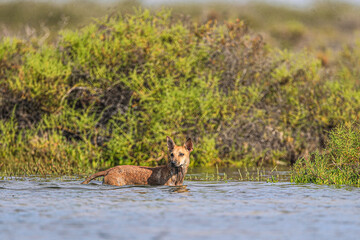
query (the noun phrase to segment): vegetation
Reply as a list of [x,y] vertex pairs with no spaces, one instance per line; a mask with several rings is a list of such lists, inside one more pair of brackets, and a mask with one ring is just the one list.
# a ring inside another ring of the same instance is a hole
[[[195,149],[192,155],[192,166],[236,166],[289,165],[299,158],[303,159],[293,168],[297,181],[305,174],[298,169],[310,153],[324,146],[329,131],[339,124],[357,121],[360,116],[358,69],[360,54],[357,45],[344,47],[337,56],[338,60],[330,65],[316,51],[305,49],[295,51],[281,50],[272,45],[266,45],[262,36],[249,31],[247,24],[241,20],[224,22],[208,21],[204,23],[166,11],[137,10],[133,12],[100,18],[79,29],[63,30],[51,41],[44,40],[42,36],[3,38],[0,43],[0,170],[4,175],[19,174],[70,174],[83,173],[120,164],[157,165],[166,162],[165,135],[173,136],[179,145],[189,135],[195,142]],[[274,35],[287,41],[278,45],[294,47],[294,39],[304,36],[309,29],[306,24],[299,21],[287,23],[289,28],[270,28]]]
[[120,9],[124,13],[132,10],[132,8],[140,5],[135,1],[123,1],[115,6],[111,6],[107,4],[98,4],[94,1],[76,1],[65,1],[61,4],[48,1],[37,1],[17,0],[15,1],[10,1],[0,2],[0,36],[16,36],[29,39],[38,37],[45,41],[49,41],[56,40],[57,35],[59,30],[64,29],[75,29],[88,23],[93,18],[104,17],[107,13],[111,13],[106,9]]
[[[170,1],[164,5],[173,10],[173,16],[185,19],[189,18],[199,23],[205,23],[210,20],[215,20],[221,23],[229,20],[240,19],[257,32],[261,33],[267,43],[281,48],[300,49],[304,47],[313,49],[319,57],[327,63],[336,59],[332,51],[337,51],[345,44],[352,44],[360,25],[359,6],[339,1],[315,1],[312,5],[302,8],[294,8],[287,6],[250,1],[246,4],[218,1],[211,1],[207,4],[199,3],[174,3]],[[141,6],[141,1],[133,0],[123,0],[98,3],[94,1],[85,0],[81,1],[65,1],[61,4],[52,2],[22,0],[18,1],[8,1],[0,3],[0,36],[16,36],[26,38],[33,38],[37,36],[45,41],[54,41],[60,29],[75,29],[88,24],[91,19],[118,13],[124,14],[133,13],[135,9]],[[158,11],[161,6],[155,4],[143,6],[154,12]],[[33,11],[28,11],[29,7]]]
[[292,172],[292,180],[297,183],[315,183],[319,184],[354,185],[360,187],[360,130],[357,125],[355,126],[345,126],[341,125],[331,132],[331,133],[324,152],[323,153],[315,152],[306,158],[299,159],[294,166]]
[[186,180],[207,181],[222,181],[226,182],[231,181],[263,181],[275,183],[281,181],[289,181],[289,176],[288,172],[283,171],[280,174],[276,166],[272,168],[256,167],[249,168],[245,167],[241,169],[243,170],[231,168],[219,169],[217,165],[214,167],[205,168],[203,167],[196,170],[201,171],[197,173],[192,169],[189,174],[187,174],[185,178]]

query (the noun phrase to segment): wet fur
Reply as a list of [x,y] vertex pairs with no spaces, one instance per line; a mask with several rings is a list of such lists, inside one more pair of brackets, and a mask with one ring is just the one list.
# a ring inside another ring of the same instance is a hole
[[194,149],[190,137],[183,146],[176,146],[171,138],[167,136],[167,141],[169,153],[169,160],[167,165],[152,168],[150,167],[135,166],[129,165],[123,165],[114,167],[107,170],[96,173],[87,178],[82,184],[88,184],[92,180],[98,177],[104,176],[103,184],[122,186],[123,185],[164,185],[175,186],[182,185],[190,162],[190,152]]

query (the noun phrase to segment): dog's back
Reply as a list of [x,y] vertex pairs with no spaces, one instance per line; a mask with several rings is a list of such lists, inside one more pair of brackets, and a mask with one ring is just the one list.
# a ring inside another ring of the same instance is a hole
[[164,185],[166,182],[166,178],[163,176],[166,175],[166,166],[154,167],[154,168],[138,166],[127,165],[118,166],[110,169],[106,176],[104,176],[104,184],[117,185],[119,186],[124,185]]

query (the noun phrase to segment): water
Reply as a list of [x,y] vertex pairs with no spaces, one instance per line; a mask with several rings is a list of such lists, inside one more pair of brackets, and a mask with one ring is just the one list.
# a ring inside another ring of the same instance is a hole
[[310,184],[297,185],[286,182],[272,183],[231,181],[227,182],[207,181],[185,181],[186,186],[180,187],[159,186],[155,187],[133,186],[119,187],[102,185],[98,180],[88,185],[80,185],[80,180],[25,178],[16,180],[10,179],[0,181],[0,240],[17,239],[166,239],[305,239],[360,239],[360,189],[348,187],[340,188]]

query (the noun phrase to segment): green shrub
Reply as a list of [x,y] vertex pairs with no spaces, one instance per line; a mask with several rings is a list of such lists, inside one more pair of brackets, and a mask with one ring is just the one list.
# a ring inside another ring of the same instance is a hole
[[331,132],[327,143],[323,153],[315,152],[306,158],[299,159],[292,169],[292,180],[297,183],[308,183],[346,185],[353,185],[360,186],[360,131],[358,125],[348,126],[341,125]]
[[350,88],[355,86],[358,90],[360,86],[360,71],[358,67],[360,63],[360,40],[357,40],[355,44],[346,46],[344,48],[340,55],[339,61],[340,69],[338,73],[339,75],[339,79]]
[[301,22],[295,21],[289,21],[284,23],[274,25],[270,31],[270,32],[273,37],[279,40],[280,44],[284,47],[287,48],[295,46],[303,39],[306,33],[306,28]]
[[309,52],[292,53],[265,47],[261,36],[251,33],[241,20],[219,24],[212,22],[199,24],[174,18],[170,11],[162,11],[152,14],[146,9],[123,17],[115,16],[97,20],[80,30],[61,32],[57,44],[40,44],[34,40],[30,42],[13,39],[4,40],[0,43],[1,71],[0,119],[3,132],[13,138],[3,138],[6,148],[1,149],[1,171],[35,173],[56,173],[81,172],[81,169],[103,168],[120,164],[158,165],[166,161],[166,136],[173,136],[178,144],[183,143],[187,136],[193,137],[195,144],[192,165],[197,166],[220,164],[225,165],[235,165],[288,164],[320,146],[326,138],[327,131],[339,123],[353,121],[359,117],[359,90],[326,73],[317,59]]

